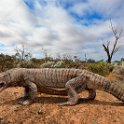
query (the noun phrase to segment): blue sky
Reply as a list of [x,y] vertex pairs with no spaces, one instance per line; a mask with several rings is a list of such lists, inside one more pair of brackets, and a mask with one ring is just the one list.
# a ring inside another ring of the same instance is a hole
[[[106,60],[106,55],[103,49],[102,44],[109,40],[111,41],[111,49],[114,42],[114,38],[110,26],[110,18],[111,18],[114,26],[120,28],[124,29],[124,15],[123,17],[124,9],[124,0],[65,0],[14,0],[10,2],[9,0],[1,0],[0,3],[0,53],[11,54],[15,54],[14,48],[15,50],[16,46],[20,48],[23,43],[27,49],[32,52],[34,57],[43,57],[42,51],[45,50],[49,55],[54,57],[59,55],[62,56],[64,55],[77,56],[80,58],[84,58],[85,54],[87,54],[87,57],[98,60],[102,59]],[[118,52],[114,57],[113,60],[118,60],[124,57],[124,42],[123,36],[119,41],[118,46],[120,46],[120,50]]]

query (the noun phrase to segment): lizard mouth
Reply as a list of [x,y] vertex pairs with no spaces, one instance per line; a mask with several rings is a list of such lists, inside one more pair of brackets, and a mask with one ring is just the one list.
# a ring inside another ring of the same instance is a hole
[[0,84],[0,91],[1,91],[5,88],[6,84],[6,82],[5,81],[1,81]]

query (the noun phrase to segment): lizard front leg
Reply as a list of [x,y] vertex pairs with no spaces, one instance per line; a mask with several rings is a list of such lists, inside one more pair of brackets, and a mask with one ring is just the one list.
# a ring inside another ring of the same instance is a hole
[[19,102],[20,104],[27,105],[32,103],[37,93],[37,87],[33,82],[27,81],[26,80],[25,84],[26,82],[25,91],[24,97],[21,98]]
[[87,80],[85,76],[79,76],[70,80],[66,83],[65,87],[68,93],[69,98],[67,102],[61,103],[58,105],[73,105],[77,104],[77,103],[79,99],[78,95],[79,91],[76,91],[76,88],[77,90],[80,86],[80,92],[85,89],[86,87],[87,82],[85,81]]

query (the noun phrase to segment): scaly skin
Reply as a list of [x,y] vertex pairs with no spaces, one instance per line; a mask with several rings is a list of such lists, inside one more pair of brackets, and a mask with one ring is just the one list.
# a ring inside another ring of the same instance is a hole
[[95,74],[86,70],[74,69],[33,69],[19,68],[15,68],[17,69],[12,69],[7,71],[0,74],[0,89],[1,91],[6,88],[8,87],[15,86],[21,86],[25,88],[25,95],[24,97],[20,99],[20,103],[25,105],[26,104],[30,104],[34,99],[37,92],[39,92],[57,95],[67,95],[69,96],[69,100],[66,102],[59,105],[73,105],[77,103],[79,98],[78,97],[78,93],[79,93],[84,90],[88,90],[89,91],[89,95],[87,99],[94,99],[96,95],[96,89],[105,91],[113,95],[120,100],[124,102],[124,89],[123,89],[119,86],[115,84],[111,84],[110,81],[105,78],[104,77],[97,74]]

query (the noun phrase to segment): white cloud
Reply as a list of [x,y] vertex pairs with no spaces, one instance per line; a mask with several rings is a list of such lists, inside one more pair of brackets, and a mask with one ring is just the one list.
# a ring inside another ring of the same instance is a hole
[[87,11],[89,13],[96,12],[100,14],[104,14],[102,16],[114,17],[113,16],[114,13],[115,15],[115,11],[117,14],[116,10],[117,11],[118,8],[119,10],[118,6],[119,8],[122,3],[123,5],[123,0],[98,0],[100,1],[96,0],[90,0],[86,1],[81,3],[82,2],[78,2],[71,7],[70,10],[71,11],[75,13],[76,13],[81,16],[86,14]]
[[[9,47],[4,47],[2,48],[6,50],[1,50],[3,53],[3,51],[7,51],[9,53],[13,53],[13,47],[17,46],[22,43],[24,43],[36,53],[38,52],[40,53],[42,49],[43,48],[47,50],[48,54],[53,55],[60,53],[58,54],[68,54],[79,55],[83,52],[84,54],[87,53],[89,57],[98,59],[99,58],[105,58],[105,53],[103,56],[103,50],[102,45],[103,41],[105,42],[108,38],[112,39],[111,38],[108,34],[112,32],[109,28],[109,20],[104,21],[102,20],[95,20],[93,25],[86,26],[79,23],[82,21],[86,21],[85,19],[80,21],[80,22],[76,22],[74,18],[68,13],[66,9],[65,9],[60,6],[56,6],[53,1],[53,3],[49,3],[45,6],[43,6],[37,1],[35,1],[35,9],[32,13],[29,10],[23,2],[24,1],[18,0],[14,0],[10,2],[9,0],[1,0],[0,3],[0,43],[2,43],[6,45],[6,46],[9,45]],[[85,14],[85,10],[87,10],[91,12],[93,10],[103,14],[108,12],[108,8],[110,13],[117,11],[119,18],[121,14],[119,13],[117,9],[115,9],[121,0],[117,1],[118,0],[109,0],[111,1],[105,0],[106,1],[100,0],[99,1],[95,0],[93,1],[89,0],[89,2],[87,3],[79,3],[79,4],[75,2],[75,5],[68,11],[73,11],[81,16]],[[121,17],[121,19],[115,20],[113,21],[115,25],[118,22],[123,22]],[[121,39],[120,45],[124,45],[124,44]],[[100,43],[100,40],[104,40],[102,41]],[[120,53],[119,55],[123,57]],[[123,49],[122,48],[121,53]]]

